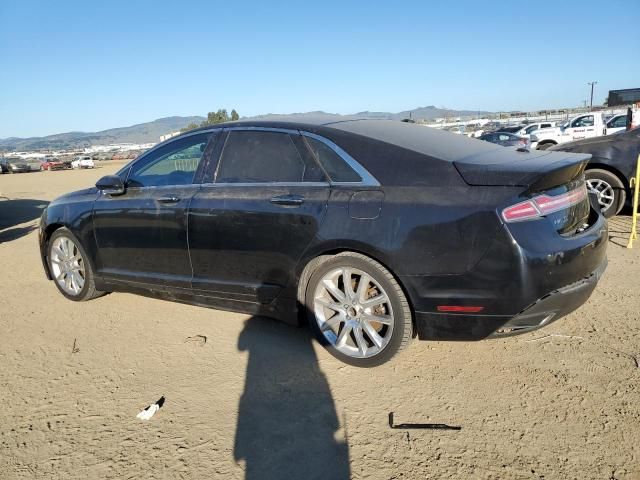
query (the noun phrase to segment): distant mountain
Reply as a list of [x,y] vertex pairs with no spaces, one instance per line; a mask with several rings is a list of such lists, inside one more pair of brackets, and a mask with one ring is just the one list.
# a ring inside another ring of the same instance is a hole
[[310,117],[321,120],[326,119],[327,121],[358,118],[375,119],[382,119],[401,120],[407,118],[411,118],[415,120],[432,120],[445,117],[452,118],[459,117],[482,116],[490,114],[492,112],[472,110],[457,110],[444,108],[440,108],[433,106],[426,106],[396,113],[386,112],[376,112],[364,111],[349,115],[334,114],[321,111],[287,114],[268,114],[251,117],[251,119],[268,120],[277,120],[280,118],[293,116],[301,118]]
[[[116,128],[93,133],[81,132],[69,132],[42,137],[20,138],[15,137],[0,139],[0,151],[49,150],[57,150],[120,143],[149,143],[158,142],[161,135],[176,131],[192,123],[198,124],[203,121],[205,117],[195,116],[187,117],[173,116],[127,127]],[[289,118],[293,116],[302,121],[306,118],[315,122],[320,121],[336,121],[350,119],[382,119],[401,120],[407,118],[429,120],[446,117],[451,118],[461,117],[484,116],[491,113],[485,111],[457,110],[428,106],[395,113],[365,111],[350,115],[344,115],[329,113],[321,111],[287,114],[268,114],[242,118],[257,120],[270,120],[275,121]]]
[[158,119],[154,121],[131,126],[111,129],[93,133],[81,132],[71,132],[51,135],[43,137],[19,138],[15,137],[0,139],[0,150],[16,151],[46,149],[57,150],[71,148],[80,148],[95,145],[101,145],[119,143],[151,143],[158,142],[160,136],[180,129],[192,123],[201,123],[206,118],[198,116],[183,117],[174,116]]

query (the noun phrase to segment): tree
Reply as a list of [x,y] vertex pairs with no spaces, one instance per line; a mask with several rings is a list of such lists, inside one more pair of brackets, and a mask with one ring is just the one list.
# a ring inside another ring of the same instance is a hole
[[196,128],[201,127],[227,122],[231,120],[239,120],[239,115],[235,109],[231,110],[231,115],[230,117],[226,109],[219,109],[215,112],[208,112],[207,117],[204,121],[199,124],[193,123],[190,124],[180,130],[181,132],[185,132]]
[[190,124],[180,130],[180,132],[186,132],[190,130],[192,130],[201,126],[195,123],[190,123]]

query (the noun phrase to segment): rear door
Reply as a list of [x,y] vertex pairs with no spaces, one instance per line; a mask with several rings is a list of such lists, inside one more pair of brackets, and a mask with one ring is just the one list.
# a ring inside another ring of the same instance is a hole
[[108,282],[141,284],[155,287],[161,290],[180,289],[190,289],[192,273],[188,249],[186,213],[191,199],[198,187],[193,182],[200,164],[207,156],[206,145],[216,135],[209,132],[184,136],[151,151],[132,164],[126,176],[126,192],[120,195],[101,194],[94,203],[93,219],[97,250],[97,270]]
[[192,286],[196,294],[212,297],[221,297],[254,303],[270,303],[292,278],[296,266],[303,253],[317,233],[325,214],[330,188],[324,173],[309,154],[298,132],[289,130],[239,127],[227,129],[216,153],[219,160],[206,166],[204,182],[192,201],[189,211],[189,242],[193,271]]

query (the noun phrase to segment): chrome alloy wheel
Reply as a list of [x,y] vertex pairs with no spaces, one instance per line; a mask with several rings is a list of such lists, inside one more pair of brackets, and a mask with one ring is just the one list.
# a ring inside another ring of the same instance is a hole
[[601,179],[594,178],[586,180],[587,187],[590,192],[595,193],[602,212],[605,211],[612,207],[615,199],[615,193],[613,187],[605,181]]
[[76,244],[69,238],[62,236],[54,239],[50,252],[50,258],[52,274],[59,286],[67,293],[71,295],[78,295],[83,289],[85,282],[85,270],[84,261],[80,252]]
[[327,341],[341,353],[354,358],[365,358],[373,356],[381,352],[389,342],[393,333],[394,317],[389,297],[377,281],[363,271],[355,268],[335,268],[327,273],[318,284],[314,293],[314,313],[317,324]]

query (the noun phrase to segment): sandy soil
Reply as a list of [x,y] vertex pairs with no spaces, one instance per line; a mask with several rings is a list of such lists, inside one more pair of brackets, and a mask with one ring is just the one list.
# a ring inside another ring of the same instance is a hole
[[[64,299],[42,273],[34,226],[43,204],[65,192],[90,185],[100,176],[118,168],[113,164],[92,171],[64,171],[0,176],[0,194],[12,200],[0,202],[0,478],[224,478],[421,479],[425,478],[538,479],[640,479],[640,312],[640,241],[634,251],[622,248],[631,225],[629,216],[612,219],[608,270],[590,301],[578,311],[543,330],[518,337],[474,343],[414,343],[392,363],[369,371],[342,365],[311,340],[307,330],[288,327],[274,321],[117,293],[80,305]],[[462,426],[462,431],[391,430],[386,421],[391,410],[397,422],[435,422]],[[136,413],[164,395],[165,406],[147,423],[136,419]]]

